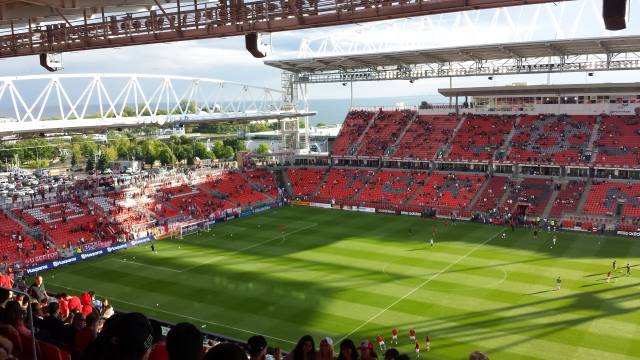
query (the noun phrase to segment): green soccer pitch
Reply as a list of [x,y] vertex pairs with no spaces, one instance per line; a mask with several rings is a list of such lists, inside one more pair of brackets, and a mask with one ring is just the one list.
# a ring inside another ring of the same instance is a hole
[[[43,274],[49,291],[82,292],[90,289],[110,300],[117,308],[175,322],[188,321],[208,331],[246,340],[252,334],[264,334],[271,344],[290,351],[299,337],[307,333],[315,337],[332,336],[336,345],[346,336],[357,342],[382,334],[390,347],[392,327],[399,328],[399,350],[416,357],[407,332],[414,327],[422,344],[426,334],[431,337],[431,351],[420,354],[422,359],[464,359],[473,349],[487,352],[492,359],[627,359],[640,357],[640,239],[601,236],[567,232],[556,233],[558,244],[552,247],[552,234],[543,231],[535,241],[531,231],[459,222],[453,224],[407,216],[382,215],[300,207],[283,208],[213,226],[210,231],[180,239],[156,241],[157,254],[147,245],[65,267]],[[610,283],[605,280],[615,258],[618,266]],[[433,226],[437,228],[434,247],[428,245]],[[555,279],[562,277],[562,289],[555,292]],[[629,277],[623,267],[628,263],[634,266]],[[287,224],[282,237],[280,224]]]

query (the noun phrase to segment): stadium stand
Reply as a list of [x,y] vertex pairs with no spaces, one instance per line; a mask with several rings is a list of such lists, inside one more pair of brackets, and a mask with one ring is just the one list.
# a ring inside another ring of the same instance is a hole
[[599,130],[600,135],[595,144],[595,148],[597,152],[595,163],[596,165],[607,166],[631,167],[640,164],[640,122],[637,117],[625,116],[603,116]]
[[485,212],[497,208],[500,200],[503,195],[507,189],[507,184],[508,178],[503,176],[494,176],[489,180],[487,185],[484,190],[479,196],[476,202],[472,208],[472,210],[476,211]]
[[359,147],[357,156],[380,157],[384,155],[388,155],[388,151],[391,150],[391,146],[395,143],[401,133],[416,114],[414,111],[406,110],[401,111],[381,111],[375,118],[372,124],[366,133]]
[[310,197],[320,184],[325,173],[326,173],[326,169],[316,168],[290,168],[286,171],[292,187],[294,197]]
[[390,171],[383,171],[379,172],[366,184],[362,188],[356,197],[355,200],[366,206],[374,206],[378,205],[382,206],[397,205],[402,205],[415,192],[426,177],[426,172]]
[[410,126],[400,141],[398,148],[392,155],[395,158],[403,158],[421,160],[430,160],[442,156],[442,149],[450,139],[459,119],[455,116],[419,116]]
[[[203,183],[200,188],[207,191],[228,202],[242,206],[246,206],[258,204],[270,200],[267,194],[269,190],[265,189],[255,190],[238,172],[229,172],[221,175],[210,181]],[[275,189],[275,182],[272,178],[272,185]]]
[[358,110],[353,110],[346,116],[339,134],[333,146],[332,151],[334,156],[354,155],[352,152],[356,151],[357,141],[366,129],[369,123],[374,117],[376,113],[370,111]]
[[535,178],[526,178],[514,185],[510,190],[510,195],[503,207],[506,213],[516,213],[519,205],[527,206],[527,215],[541,216],[548,202],[553,191],[553,180],[549,179]]
[[322,200],[327,202],[334,201],[341,201],[343,202],[349,200],[360,191],[360,190],[374,175],[376,171],[370,170],[338,168],[332,168],[329,172],[326,180],[320,187],[316,199]]
[[448,174],[434,173],[429,177],[421,188],[416,193],[415,198],[408,203],[411,205],[430,208],[438,208],[463,209],[469,206],[474,196],[485,180],[485,176],[481,175],[463,174]]
[[488,161],[492,158],[495,151],[503,145],[506,137],[513,126],[515,120],[515,116],[481,116],[475,115],[466,117],[462,125],[455,135],[451,142],[451,149],[446,159],[450,161]]
[[27,235],[21,225],[12,219],[3,211],[1,211],[0,218],[0,254],[2,254],[2,258],[0,258],[0,263],[9,264],[16,262],[23,261],[27,263],[37,262],[38,257],[44,257],[49,254],[53,256],[46,257],[49,259],[57,257],[55,249],[51,249],[45,244],[35,241],[31,236]]
[[583,210],[584,214],[606,215],[610,216],[617,215],[633,218],[640,217],[640,201],[637,199],[640,194],[640,184],[628,182],[598,181],[594,180]]
[[574,180],[570,180],[559,192],[550,211],[550,216],[553,218],[560,218],[565,213],[575,213],[578,207],[580,199],[584,192],[586,183],[584,181]]
[[582,163],[586,162],[585,154],[596,120],[593,116],[543,115],[539,116],[523,116],[515,127],[515,131],[510,143],[511,150],[507,156],[506,160],[518,163],[553,164],[560,165]]

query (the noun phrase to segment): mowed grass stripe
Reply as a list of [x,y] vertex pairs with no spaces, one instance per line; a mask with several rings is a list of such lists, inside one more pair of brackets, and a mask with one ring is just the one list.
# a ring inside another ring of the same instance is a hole
[[[131,303],[148,304],[152,309],[157,301],[163,301],[156,316],[180,320],[168,312],[220,323],[252,328],[277,338],[294,341],[305,332],[318,336],[345,334],[424,281],[422,276],[439,270],[502,228],[465,223],[445,228],[442,222],[410,217],[386,216],[304,208],[286,208],[214,226],[210,232],[186,237],[182,240],[158,242],[159,254],[151,254],[147,246],[128,250],[115,256],[144,264],[180,269],[202,264],[219,255],[223,258],[187,272],[178,273],[102,259],[59,269],[53,272],[61,283],[94,290]],[[434,350],[424,358],[461,359],[472,349],[488,350],[492,358],[573,358],[577,355],[604,358],[640,357],[634,342],[640,317],[634,277],[603,285],[597,278],[616,256],[620,265],[628,259],[639,264],[637,243],[626,239],[567,233],[558,234],[559,245],[549,250],[551,234],[541,232],[539,240],[533,241],[530,231],[508,231],[507,239],[498,238],[480,248],[353,334],[355,342],[380,332],[387,337],[392,326],[398,326],[402,333],[412,326],[432,335]],[[319,223],[314,228],[243,251],[238,250],[278,235],[280,223],[285,223],[287,233],[307,223]],[[426,244],[433,225],[437,227],[435,252],[406,250]],[[556,275],[562,275],[565,280],[561,292],[530,293],[551,290]],[[247,334],[208,324],[207,329],[247,338]],[[400,265],[390,264],[392,276],[382,273],[383,266],[398,257]],[[509,274],[504,282],[495,286],[503,277],[502,269]],[[400,348],[408,353],[413,348],[404,343]],[[274,340],[275,344],[291,347],[290,343]],[[627,245],[617,247],[617,241],[625,241]]]

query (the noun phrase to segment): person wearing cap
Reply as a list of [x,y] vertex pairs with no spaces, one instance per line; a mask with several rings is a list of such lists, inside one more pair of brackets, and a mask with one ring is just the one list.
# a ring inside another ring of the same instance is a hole
[[313,339],[310,335],[305,335],[300,338],[295,348],[286,356],[285,360],[315,360],[317,356]]
[[[251,360],[265,360],[266,358],[268,348],[266,339],[260,335],[255,335],[248,339],[247,344],[247,349]],[[282,358],[281,353],[279,348],[276,348],[274,355],[275,360],[281,360]]]
[[368,340],[363,340],[360,344],[360,356],[362,360],[366,360],[377,359],[377,355],[375,352],[373,343]]
[[321,339],[319,347],[318,356],[318,360],[334,360],[333,345],[333,341],[330,337],[326,337],[322,339]]
[[339,348],[340,348],[340,352],[336,360],[358,360],[358,355],[357,350],[354,343],[351,339],[345,339],[341,341]]

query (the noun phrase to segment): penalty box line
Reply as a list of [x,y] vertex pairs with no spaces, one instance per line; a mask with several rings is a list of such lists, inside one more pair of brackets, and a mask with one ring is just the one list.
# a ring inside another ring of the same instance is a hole
[[395,301],[388,306],[377,313],[337,341],[338,344],[352,335],[371,322],[379,317],[391,308],[416,292],[440,275],[448,271],[452,267],[456,265],[481,247],[485,245],[500,235],[507,230],[501,230],[501,231],[485,240],[485,241],[477,245],[454,262],[449,264],[443,269],[436,273]]
[[[246,247],[236,250],[231,251],[232,254],[249,250],[263,245],[273,241],[281,239],[285,236],[291,235],[300,232],[310,229],[319,225],[320,224],[316,223],[315,224],[304,227],[294,231],[282,234],[258,243],[250,245]],[[226,257],[231,254],[227,253],[228,254],[220,255],[204,262],[187,268],[177,272],[187,272],[200,267],[204,266],[221,259]]]
[[[215,322],[213,322],[187,315],[177,313],[148,306],[130,302],[123,300],[111,297],[106,298],[122,303],[148,310],[167,314],[190,320],[196,321],[207,324],[242,332],[253,335],[261,335],[268,338],[284,342],[291,344],[296,344],[296,342],[280,338],[258,333],[257,332],[244,329]],[[58,287],[77,292],[82,292],[82,290],[76,289],[58,284],[53,283],[49,282],[49,284]]]

